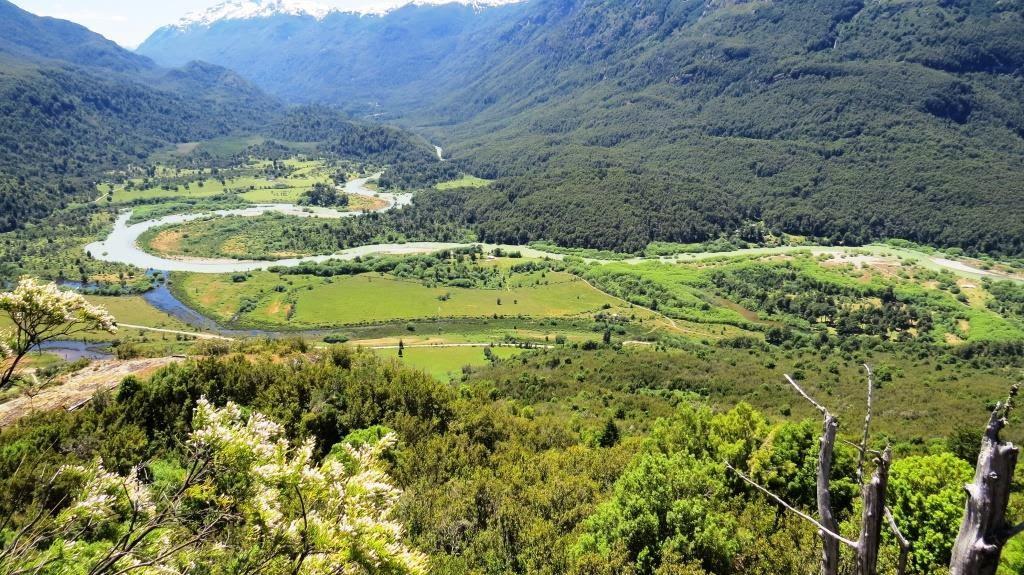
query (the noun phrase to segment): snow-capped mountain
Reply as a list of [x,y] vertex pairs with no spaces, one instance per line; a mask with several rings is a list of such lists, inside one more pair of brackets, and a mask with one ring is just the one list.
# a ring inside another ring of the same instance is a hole
[[235,20],[247,20],[280,16],[301,16],[311,17],[319,21],[333,13],[342,13],[383,16],[392,11],[407,6],[437,6],[447,4],[460,4],[479,10],[490,7],[522,2],[526,0],[380,0],[354,8],[334,5],[308,0],[229,0],[206,9],[190,13],[169,27],[180,30],[185,30],[195,27],[209,27],[219,22]]
[[177,66],[195,60],[213,63],[236,71],[265,90],[289,102],[370,103],[386,105],[386,99],[417,92],[413,85],[435,83],[441,68],[470,61],[466,57],[451,59],[452,54],[477,53],[474,48],[532,4],[531,0],[379,0],[353,2],[346,0],[230,0],[202,12],[192,14],[153,33],[136,51],[164,65]]
[[195,26],[209,26],[217,22],[227,20],[243,20],[269,17],[278,15],[299,16],[311,16],[319,20],[323,18],[333,10],[328,6],[306,0],[230,0],[207,9],[189,13],[172,26],[181,29],[185,29]]

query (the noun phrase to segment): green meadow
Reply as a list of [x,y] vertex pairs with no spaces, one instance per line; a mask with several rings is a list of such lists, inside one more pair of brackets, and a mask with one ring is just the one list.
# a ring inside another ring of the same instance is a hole
[[385,357],[398,359],[401,363],[408,367],[423,371],[442,381],[448,381],[459,378],[464,366],[478,367],[490,364],[491,360],[485,355],[485,349],[489,349],[493,357],[499,359],[507,359],[521,354],[524,350],[512,347],[406,347],[399,358],[397,349],[379,349],[375,352]]
[[174,292],[190,305],[221,322],[287,329],[310,329],[358,324],[443,318],[530,317],[534,318],[563,317],[599,312],[604,308],[622,307],[622,303],[590,286],[581,279],[564,272],[548,272],[545,284],[536,285],[537,279],[529,274],[516,274],[506,289],[490,289],[447,287],[427,287],[420,282],[378,274],[324,278],[313,276],[282,276],[269,272],[254,272],[241,282],[236,275],[172,274]]
[[446,190],[462,188],[479,188],[489,186],[493,181],[470,175],[464,175],[458,179],[445,182],[440,182],[435,185],[435,188],[439,190]]
[[280,162],[280,173],[271,171],[269,162],[265,160],[252,160],[238,167],[221,170],[215,173],[212,169],[201,170],[174,168],[162,165],[156,167],[152,177],[133,177],[120,184],[102,183],[97,187],[101,195],[107,195],[113,187],[113,203],[126,203],[161,199],[176,200],[194,200],[235,193],[243,200],[253,203],[293,202],[316,183],[330,183],[335,168],[326,161],[291,158]]

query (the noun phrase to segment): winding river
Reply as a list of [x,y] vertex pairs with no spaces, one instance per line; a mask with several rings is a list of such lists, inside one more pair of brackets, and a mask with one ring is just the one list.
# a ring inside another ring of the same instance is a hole
[[[306,262],[320,262],[332,259],[349,259],[376,254],[406,254],[427,252],[457,247],[463,244],[432,242],[369,245],[344,250],[334,254],[268,261],[189,257],[163,257],[146,252],[138,244],[138,238],[146,231],[160,226],[185,223],[206,217],[234,215],[252,217],[271,212],[306,218],[331,218],[356,217],[366,213],[354,211],[343,212],[327,208],[299,206],[292,204],[259,204],[245,208],[190,214],[175,214],[130,225],[131,211],[123,212],[115,222],[114,229],[105,240],[87,245],[85,249],[92,257],[104,261],[129,264],[146,270],[178,271],[204,273],[237,273],[259,270],[274,266],[293,266]],[[411,204],[412,194],[377,193],[366,187],[366,183],[377,176],[349,181],[345,187],[345,193],[380,197],[388,202],[384,210],[399,208]]]
[[[202,273],[238,273],[260,270],[275,266],[294,266],[306,262],[321,262],[332,259],[349,260],[364,256],[390,254],[398,255],[429,252],[460,247],[467,244],[439,242],[420,242],[397,244],[379,244],[356,247],[331,254],[267,261],[188,257],[164,257],[148,253],[139,247],[138,238],[147,230],[169,224],[180,224],[206,217],[235,215],[251,217],[273,212],[299,217],[314,218],[337,218],[362,216],[367,212],[348,211],[344,212],[326,208],[298,206],[293,204],[258,204],[247,208],[190,214],[177,214],[130,225],[131,211],[124,212],[117,218],[113,230],[105,240],[89,244],[85,248],[88,254],[99,260],[128,264],[147,270],[176,271]],[[966,263],[882,245],[860,247],[799,247],[759,248],[713,253],[685,254],[653,259],[668,263],[702,260],[721,256],[772,255],[808,250],[815,254],[841,255],[849,252],[883,254],[899,254],[935,268],[947,269],[968,278],[998,277],[1020,281],[1016,278],[976,268]],[[404,207],[412,202],[412,194],[379,193],[368,188],[367,183],[381,175],[377,174],[366,178],[355,179],[346,183],[344,191],[350,194],[380,197],[388,202],[382,211]],[[519,251],[523,256],[562,259],[564,255],[546,252],[526,246],[482,244],[485,251],[497,248]],[[637,257],[621,260],[620,263],[635,264],[653,260]],[[584,258],[590,262],[608,262],[604,260]]]

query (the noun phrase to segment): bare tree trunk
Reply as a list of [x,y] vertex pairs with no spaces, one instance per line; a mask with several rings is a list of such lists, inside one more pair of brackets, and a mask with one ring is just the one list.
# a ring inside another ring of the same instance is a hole
[[837,575],[839,570],[840,550],[840,540],[831,534],[839,534],[838,524],[834,517],[832,509],[830,482],[832,464],[839,420],[826,408],[817,402],[800,387],[790,376],[786,375],[788,381],[795,390],[818,410],[823,415],[823,429],[820,443],[816,474],[816,484],[817,504],[821,527],[819,533],[823,542],[820,575]]
[[[831,469],[838,424],[837,419],[825,410],[822,436],[820,440],[820,445],[817,468],[817,504],[820,521],[824,527],[833,533],[839,533],[839,528],[832,511],[830,484]],[[837,575],[839,570],[840,548],[840,542],[823,530],[819,530],[819,534],[822,538],[823,545],[820,575]]]
[[953,549],[950,570],[951,575],[995,575],[1002,549],[1008,539],[1022,530],[1022,526],[1011,527],[1006,521],[1005,513],[1009,500],[1011,483],[1020,448],[1000,439],[999,435],[1013,406],[1013,401],[1018,391],[1018,386],[1014,386],[1007,401],[998,405],[991,415],[981,446],[973,482],[965,486],[968,496],[963,521]]
[[[823,425],[816,472],[817,507],[820,521],[797,509],[767,489],[747,477],[726,462],[725,466],[744,480],[785,508],[795,513],[816,526],[823,542],[820,575],[839,575],[840,544],[845,544],[856,552],[858,575],[877,575],[877,565],[883,523],[888,515],[885,502],[892,451],[888,447],[879,455],[876,468],[871,480],[862,486],[862,495],[864,507],[859,541],[852,541],[842,536],[832,510],[830,481],[835,443],[837,439],[838,420],[824,407],[807,394],[789,375],[785,376],[793,388],[823,415]],[[860,450],[860,459],[858,463],[858,480],[863,476],[863,461],[868,452],[875,453],[867,448],[871,418],[873,375],[869,366],[865,365],[868,375],[868,387],[867,408],[861,444],[850,444]],[[901,544],[901,560],[900,575],[902,575],[909,546],[890,517],[892,527]]]
[[877,461],[877,466],[870,481],[862,485],[862,495],[863,509],[860,535],[857,546],[856,562],[858,575],[877,575],[877,566],[883,523],[885,519],[885,502],[891,457],[891,449],[887,446]]

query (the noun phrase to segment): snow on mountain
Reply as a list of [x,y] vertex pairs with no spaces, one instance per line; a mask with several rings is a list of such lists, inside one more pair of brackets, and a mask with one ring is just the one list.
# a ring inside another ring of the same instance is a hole
[[330,7],[306,0],[229,0],[205,10],[193,12],[182,18],[174,27],[187,28],[194,26],[208,26],[216,22],[224,20],[242,20],[271,17],[276,15],[311,16],[318,19],[322,19],[333,10]]
[[[208,27],[217,22],[231,20],[244,20],[266,18],[280,15],[307,16],[320,20],[335,12],[343,12],[370,15],[383,15],[398,8],[410,5],[440,5],[452,3],[459,3],[471,6],[476,9],[522,2],[526,0],[383,0],[363,5],[358,8],[343,8],[306,0],[229,0],[205,10],[198,11],[188,14],[171,27],[184,30],[195,27]],[[340,3],[336,0],[334,4]]]

